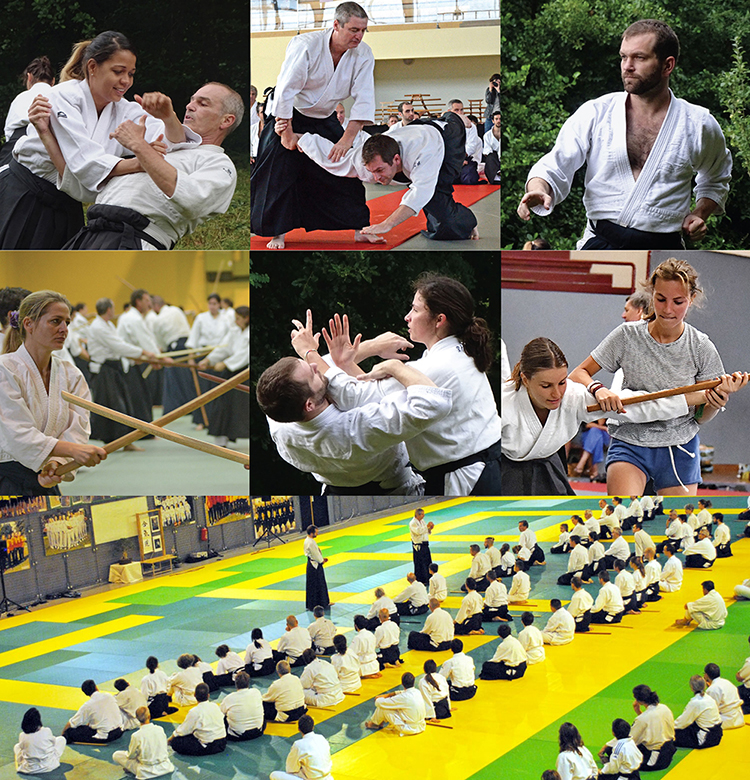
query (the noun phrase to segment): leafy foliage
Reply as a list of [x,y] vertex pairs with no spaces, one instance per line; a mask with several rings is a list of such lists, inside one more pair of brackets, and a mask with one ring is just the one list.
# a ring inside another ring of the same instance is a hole
[[541,232],[555,248],[573,248],[584,228],[583,171],[579,171],[567,201],[549,216],[524,223],[515,215],[529,169],[551,147],[564,120],[587,100],[621,89],[618,54],[622,31],[637,19],[658,18],[670,24],[680,37],[681,55],[670,85],[677,96],[708,108],[718,120],[734,153],[738,152],[725,216],[710,218],[708,237],[699,245],[703,248],[735,248],[745,246],[750,228],[750,178],[742,139],[750,138],[745,111],[749,90],[740,47],[734,55],[734,67],[728,76],[726,67],[732,60],[734,40],[739,48],[750,36],[750,11],[745,0],[727,0],[719,4],[708,0],[568,0],[503,0],[503,132],[501,161],[503,177],[502,212],[504,246],[517,249]]

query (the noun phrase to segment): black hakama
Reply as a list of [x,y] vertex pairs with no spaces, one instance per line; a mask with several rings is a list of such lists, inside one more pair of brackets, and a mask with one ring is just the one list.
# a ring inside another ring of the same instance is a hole
[[533,495],[576,495],[568,482],[564,466],[564,449],[546,458],[526,461],[514,461],[503,455],[501,461],[502,486],[500,495],[528,496]]
[[306,575],[306,606],[307,610],[312,611],[317,605],[327,609],[330,602],[323,564],[318,564],[317,568],[314,566],[312,561],[308,559]]
[[429,566],[432,562],[429,546],[429,542],[425,542],[418,544],[412,543],[414,572],[416,579],[427,587],[429,586],[429,581],[430,577]]
[[675,741],[670,740],[657,749],[652,751],[647,748],[642,744],[637,745],[643,756],[643,761],[640,767],[640,771],[659,771],[669,767],[676,751]]
[[483,496],[499,495],[501,488],[501,470],[500,466],[501,452],[501,445],[499,441],[486,449],[458,460],[438,465],[420,472],[421,476],[425,479],[425,495],[445,495],[445,476],[460,469],[478,462],[485,462],[485,467],[472,490],[470,495]]
[[510,680],[519,679],[523,677],[527,668],[527,663],[523,662],[516,666],[510,666],[502,661],[497,662],[487,661],[483,664],[479,679],[486,680]]
[[[239,439],[249,439],[250,431],[250,404],[247,395],[238,390],[232,389],[210,403],[206,406],[209,423],[209,435],[214,436],[226,436],[228,440],[233,442]],[[217,375],[225,379],[229,379],[245,369],[240,369],[234,372],[227,369]]]
[[83,225],[83,212],[81,203],[60,191],[51,183],[37,176],[13,159],[7,168],[0,173],[0,249],[60,249]]
[[675,746],[683,748],[701,749],[714,747],[720,744],[723,734],[721,723],[716,724],[708,729],[701,729],[695,722],[682,729],[675,729]]
[[1,147],[0,145],[0,167],[7,165],[13,160],[12,152],[15,145],[18,140],[26,135],[27,125],[23,125],[23,126],[16,128],[11,135]]
[[156,239],[145,232],[145,228],[151,223],[145,215],[128,208],[116,206],[95,204],[90,207],[87,213],[87,224],[79,229],[61,248],[68,250],[143,250],[142,240],[159,250],[168,249]]
[[59,487],[43,488],[38,481],[38,474],[20,463],[13,461],[0,462],[0,496],[35,496],[60,495]]
[[[308,231],[317,230],[356,230],[370,224],[370,214],[366,203],[364,186],[357,178],[339,177],[328,172],[304,154],[284,148],[274,128],[275,118],[269,115],[262,132],[258,152],[251,179],[251,231],[260,236],[276,236],[301,227]],[[345,133],[334,113],[324,119],[310,118],[294,110],[291,124],[295,133],[310,133],[321,136],[336,144]]]
[[[98,404],[137,418],[131,397],[131,393],[120,359],[106,361],[101,365],[100,372],[92,375],[91,390],[93,401]],[[133,428],[92,413],[91,418],[91,438],[107,443],[133,432]]]
[[463,205],[456,203],[453,197],[453,183],[460,175],[466,153],[466,130],[462,119],[452,112],[448,112],[440,118],[448,124],[444,128],[430,120],[416,120],[416,123],[430,125],[440,130],[445,146],[444,158],[439,172],[434,194],[423,210],[427,220],[427,229],[421,232],[428,238],[438,240],[464,240],[469,238],[477,223],[476,217],[470,209]]

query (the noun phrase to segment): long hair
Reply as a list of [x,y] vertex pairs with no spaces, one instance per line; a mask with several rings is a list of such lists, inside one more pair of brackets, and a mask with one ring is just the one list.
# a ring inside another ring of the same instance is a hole
[[74,45],[70,58],[64,66],[60,75],[60,82],[71,80],[85,80],[87,76],[87,64],[91,59],[98,64],[101,64],[109,59],[117,52],[122,50],[131,52],[135,54],[134,48],[123,34],[115,31],[107,31],[99,34],[93,40],[80,42]]
[[54,71],[48,56],[41,56],[31,61],[24,71],[23,76],[24,83],[27,76],[30,75],[34,78],[34,83],[44,82],[50,85],[54,83]]
[[3,346],[3,353],[15,352],[26,339],[26,331],[23,324],[24,319],[28,317],[34,322],[38,321],[44,314],[48,306],[54,303],[61,303],[68,307],[69,313],[72,307],[67,298],[62,294],[49,290],[42,290],[30,294],[24,298],[15,317],[13,312],[9,313],[9,319],[11,326]]
[[261,645],[259,640],[263,639],[263,634],[261,628],[254,628],[251,633],[251,639],[255,645],[256,649],[261,649],[262,645]]
[[39,730],[42,726],[41,716],[38,709],[33,707],[26,711],[23,717],[21,727],[22,731],[27,734],[32,734]]
[[521,373],[529,379],[539,371],[564,367],[568,367],[567,359],[560,348],[552,341],[545,337],[538,337],[526,344],[522,351],[520,359],[514,367],[509,380],[514,382],[516,391],[520,389],[522,382]]
[[559,729],[559,746],[560,752],[571,751],[582,756],[580,749],[584,744],[580,734],[576,726],[569,722],[564,722]]
[[437,672],[437,666],[435,661],[429,658],[424,664],[423,668],[426,676],[425,677],[426,681],[437,690],[439,690],[439,685],[432,675]]
[[474,316],[474,301],[472,295],[465,286],[456,280],[448,277],[428,273],[420,276],[413,284],[413,290],[423,298],[428,309],[435,317],[439,314],[444,314],[451,326],[451,334],[457,337],[462,344],[466,353],[473,358],[476,368],[484,374],[488,371],[493,362],[492,335],[485,320]]

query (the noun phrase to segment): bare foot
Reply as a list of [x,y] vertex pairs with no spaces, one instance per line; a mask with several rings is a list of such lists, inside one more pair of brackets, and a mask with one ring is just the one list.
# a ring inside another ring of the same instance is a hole
[[479,235],[478,228],[475,226],[472,231],[469,238],[472,240],[479,240],[480,236]]
[[374,679],[382,677],[382,673],[378,672],[378,673],[363,676],[362,679]]
[[380,730],[381,726],[371,721],[366,721],[364,725],[366,729],[376,730]]
[[386,239],[382,236],[374,234],[365,234],[358,230],[355,230],[355,242],[382,243],[386,243]]
[[267,248],[272,249],[281,249],[285,248],[285,234],[280,234],[282,235],[275,236],[272,240],[267,243]]
[[204,430],[204,426],[203,423],[200,423],[196,425],[195,428],[196,431],[200,431]]
[[483,629],[479,629],[477,630],[473,630],[469,632],[471,636],[472,635],[484,635],[484,633],[485,633]]
[[145,449],[141,447],[139,447],[133,444],[129,444],[123,448],[124,451],[143,452],[145,451]]
[[394,669],[398,668],[398,665],[396,664],[387,663],[383,666],[386,668],[389,668]]

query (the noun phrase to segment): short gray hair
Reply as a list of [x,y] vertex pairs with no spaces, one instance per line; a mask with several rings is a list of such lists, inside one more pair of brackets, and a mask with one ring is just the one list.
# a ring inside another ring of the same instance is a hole
[[335,10],[334,19],[339,22],[340,25],[345,25],[349,20],[353,16],[364,19],[369,19],[367,13],[362,6],[355,2],[348,1],[338,5]]
[[97,301],[95,306],[97,314],[102,317],[109,309],[114,307],[113,299],[107,298],[102,298]]
[[226,113],[235,116],[235,122],[231,125],[227,131],[227,136],[238,127],[242,120],[244,115],[244,103],[241,97],[237,92],[227,85],[223,83],[214,81],[215,82],[209,82],[205,85],[216,85],[225,89],[228,94],[222,99],[222,110]]
[[630,303],[632,307],[642,310],[644,314],[649,313],[651,305],[651,296],[644,291],[639,290],[630,295],[625,301]]

